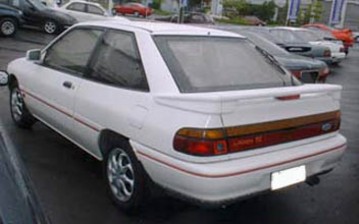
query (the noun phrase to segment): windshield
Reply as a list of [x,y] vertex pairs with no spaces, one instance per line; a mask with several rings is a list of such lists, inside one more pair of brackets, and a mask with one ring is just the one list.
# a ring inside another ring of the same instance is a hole
[[286,86],[292,85],[292,81],[290,75],[284,72],[269,57],[265,57],[256,47],[245,39],[241,38],[190,36],[155,36],[154,38],[157,45],[181,92],[196,92],[223,91]]
[[272,29],[270,31],[273,36],[279,40],[279,42],[286,43],[299,43],[308,42],[306,41],[294,32],[289,30],[279,29]]

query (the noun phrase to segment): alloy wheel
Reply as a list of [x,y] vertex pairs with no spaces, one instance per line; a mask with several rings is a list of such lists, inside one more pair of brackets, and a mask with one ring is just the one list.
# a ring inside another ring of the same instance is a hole
[[15,121],[19,122],[21,119],[24,111],[24,104],[21,92],[17,88],[13,90],[11,94],[11,112],[13,117]]
[[14,23],[10,21],[6,21],[2,23],[1,28],[1,33],[6,36],[10,36],[15,32],[16,28]]
[[134,193],[135,181],[135,176],[132,162],[129,156],[123,149],[119,148],[114,148],[110,153],[108,157],[107,164],[107,175],[110,188],[114,196],[120,201],[125,202],[129,200]]
[[56,23],[52,21],[47,21],[44,25],[44,29],[46,33],[51,34],[55,33],[55,32],[57,28]]

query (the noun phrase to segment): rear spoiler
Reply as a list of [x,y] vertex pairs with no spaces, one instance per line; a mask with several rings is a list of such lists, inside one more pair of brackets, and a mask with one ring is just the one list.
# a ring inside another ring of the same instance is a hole
[[230,91],[222,92],[202,93],[156,94],[154,97],[155,102],[159,104],[175,108],[203,113],[217,114],[226,113],[224,103],[230,103],[240,101],[257,100],[265,98],[278,98],[296,95],[302,95],[300,96],[315,94],[315,96],[322,95],[329,95],[336,101],[340,100],[342,87],[338,85],[324,84],[308,84],[300,86],[295,86],[279,88],[259,89],[252,90]]

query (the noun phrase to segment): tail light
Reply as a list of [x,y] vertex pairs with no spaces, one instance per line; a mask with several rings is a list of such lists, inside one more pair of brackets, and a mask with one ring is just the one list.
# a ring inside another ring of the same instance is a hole
[[323,83],[325,82],[327,77],[330,73],[330,69],[327,67],[323,68],[325,69],[320,70],[319,75],[319,82]]
[[326,49],[323,54],[324,57],[331,57],[331,53],[330,49]]
[[301,75],[301,70],[291,70],[292,76],[293,74],[296,78],[300,79]]
[[222,129],[197,129],[185,128],[178,131],[175,136],[173,144],[175,150],[188,154],[192,155],[201,156],[210,156],[224,154],[228,152],[227,143],[224,130]]
[[173,148],[177,151],[187,154],[197,156],[209,156],[224,155],[230,153],[248,150],[307,138],[333,132],[339,129],[340,123],[340,111],[334,111],[326,113],[276,121],[254,124],[226,128],[210,129],[184,128],[179,130],[176,134],[173,141]]

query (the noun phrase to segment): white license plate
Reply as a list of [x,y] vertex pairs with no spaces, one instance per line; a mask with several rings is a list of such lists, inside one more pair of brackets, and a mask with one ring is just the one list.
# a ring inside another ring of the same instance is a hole
[[276,172],[271,173],[271,189],[274,190],[280,189],[291,185],[305,181],[306,177],[306,170],[304,165],[301,166],[292,168]]

